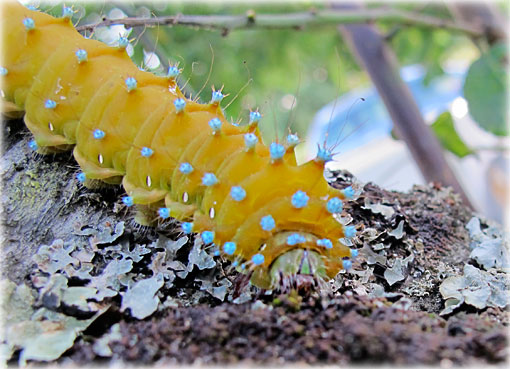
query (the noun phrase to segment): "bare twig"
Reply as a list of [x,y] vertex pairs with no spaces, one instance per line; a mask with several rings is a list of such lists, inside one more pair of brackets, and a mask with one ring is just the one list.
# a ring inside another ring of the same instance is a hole
[[504,16],[504,12],[499,12],[496,3],[486,3],[481,2],[477,3],[448,3],[447,5],[452,14],[454,19],[462,22],[476,25],[485,29],[486,39],[490,44],[503,40],[508,37],[508,19]]
[[464,33],[472,37],[481,37],[486,35],[487,29],[477,24],[472,24],[459,20],[455,21],[434,16],[395,9],[330,10],[326,10],[280,14],[256,14],[252,12],[242,15],[181,15],[146,18],[133,17],[118,19],[107,19],[97,23],[78,26],[77,30],[81,32],[86,31],[91,31],[98,27],[121,24],[130,27],[165,25],[177,25],[221,30],[225,34],[232,30],[257,28],[262,29],[277,29],[333,26],[341,24],[366,23],[377,21],[385,21],[408,25],[438,29],[442,28],[452,31]]

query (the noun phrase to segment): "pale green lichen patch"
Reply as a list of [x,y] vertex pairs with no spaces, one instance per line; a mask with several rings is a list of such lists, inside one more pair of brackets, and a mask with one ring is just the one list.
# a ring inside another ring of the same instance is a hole
[[57,239],[50,246],[45,245],[41,246],[37,252],[32,258],[40,270],[46,273],[52,274],[65,269],[71,264],[77,266],[79,262],[78,260],[70,255],[75,249],[74,245],[65,245],[63,240]]
[[400,239],[405,235],[404,228],[404,220],[403,220],[401,221],[400,221],[397,227],[389,232],[388,235],[393,237],[399,240]]
[[212,295],[214,297],[222,301],[224,301],[229,291],[229,289],[233,284],[226,278],[220,279],[216,284],[214,278],[206,279],[208,278],[198,278],[195,280],[201,282],[200,290],[205,291]]
[[98,276],[93,278],[87,286],[96,288],[98,292],[95,298],[100,301],[107,297],[115,297],[119,292],[121,285],[120,277],[132,270],[133,266],[133,261],[128,259],[119,260],[115,259],[109,262],[103,271],[103,273]]
[[94,312],[100,310],[101,306],[98,304],[91,301],[91,300],[96,298],[98,290],[92,287],[76,286],[68,287],[68,279],[62,274],[58,273],[50,276],[46,284],[39,292],[39,302],[47,307],[55,308],[59,308],[62,304],[69,307],[72,307],[84,312]]
[[445,307],[441,313],[443,315],[450,314],[464,303],[479,309],[483,309],[487,307],[497,307],[504,308],[510,304],[510,298],[507,292],[510,286],[508,239],[501,229],[495,226],[490,226],[483,229],[479,218],[473,216],[466,226],[471,239],[471,251],[470,256],[483,270],[469,264],[464,264],[463,276],[452,276],[444,280],[440,287],[440,292],[445,300]]
[[[205,248],[201,239],[197,236],[190,250],[186,251],[187,262],[178,257],[178,253],[184,246],[189,244],[189,236],[182,236],[175,241],[160,234],[156,241],[148,244],[133,244],[125,232],[124,221],[115,225],[107,224],[78,230],[78,234],[89,237],[88,243],[70,245],[60,240],[55,240],[50,246],[42,245],[33,258],[38,269],[32,276],[32,281],[39,290],[39,302],[45,306],[56,309],[62,306],[71,307],[83,312],[95,312],[105,303],[118,295],[122,296],[121,311],[129,311],[134,318],[143,319],[158,309],[160,302],[158,294],[163,286],[167,289],[172,288],[175,278],[186,279],[195,268],[199,270],[208,270],[216,267],[216,260],[208,253],[214,250]],[[226,278],[216,278],[215,274],[209,273],[201,279],[197,278],[194,283],[201,284],[200,291],[205,291],[214,297],[224,301],[227,295],[227,289],[232,283]],[[84,285],[73,286],[68,283],[71,278],[81,280]]]
[[392,267],[386,269],[384,273],[384,277],[390,286],[400,281],[403,281],[406,277],[405,271],[411,261],[412,262],[414,259],[414,255],[412,254],[407,257],[403,259],[401,258],[396,258]]
[[472,251],[470,257],[486,270],[492,268],[496,268],[502,270],[510,271],[509,246],[509,239],[503,235],[501,229],[495,226],[490,226],[482,231],[479,218],[473,217],[466,226],[469,232],[472,241],[471,244]]
[[88,227],[76,233],[83,236],[92,236],[90,241],[92,246],[104,245],[113,243],[121,237],[124,233],[125,229],[124,222],[120,221],[115,226],[113,230],[111,226],[100,226],[96,228],[92,228]]
[[119,341],[123,338],[120,332],[120,325],[117,323],[112,326],[107,334],[105,334],[100,338],[93,344],[92,348],[95,354],[102,357],[112,357],[113,353],[109,345],[111,343]]
[[361,207],[364,209],[370,210],[373,214],[379,214],[383,215],[386,219],[390,220],[393,215],[394,215],[395,211],[391,206],[381,204],[380,202],[372,204],[368,198],[365,198],[364,204],[365,205]]
[[20,349],[19,364],[25,366],[28,360],[45,361],[51,361],[58,358],[73,345],[76,338],[85,329],[100,315],[108,308],[104,308],[88,319],[82,320],[43,308],[34,312],[35,299],[30,288],[23,284],[16,286],[13,282],[4,280],[0,284],[3,296],[2,307],[2,312],[4,320],[1,349],[2,353],[2,359],[5,361],[9,359],[16,349]]
[[499,273],[494,270],[487,272],[479,269],[471,265],[465,264],[463,276],[453,276],[446,279],[440,286],[440,292],[445,300],[446,298],[445,307],[440,314],[443,315],[450,314],[464,303],[473,306],[478,309],[482,309],[486,307],[496,307],[505,308],[510,302],[510,298],[507,292],[510,287],[510,276],[505,273]]
[[159,297],[155,296],[164,283],[163,275],[159,274],[154,277],[138,281],[124,293],[122,293],[122,299],[121,312],[129,308],[132,316],[138,319],[143,319],[150,315],[156,311],[160,302]]
[[209,269],[214,268],[216,264],[212,256],[207,253],[203,248],[203,242],[198,236],[195,240],[193,247],[189,255],[189,259],[188,270],[193,268],[193,266],[197,266],[199,270]]
[[12,335],[8,337],[15,345],[22,348],[19,361],[21,365],[25,365],[27,360],[46,361],[52,361],[59,357],[72,346],[75,340],[81,332],[87,328],[96,318],[104,312],[107,308],[104,309],[95,314],[92,318],[84,320],[79,320],[73,317],[51,311],[41,307],[32,317],[32,320],[23,322],[16,326],[16,329],[11,331]]

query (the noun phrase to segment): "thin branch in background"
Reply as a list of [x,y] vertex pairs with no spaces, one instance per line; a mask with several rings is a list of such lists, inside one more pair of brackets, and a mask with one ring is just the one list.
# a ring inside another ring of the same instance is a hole
[[79,26],[77,30],[81,32],[93,30],[98,27],[122,24],[128,27],[166,25],[173,26],[177,25],[200,28],[220,30],[224,34],[236,29],[302,29],[306,27],[331,27],[341,24],[372,23],[376,21],[384,21],[407,26],[423,27],[434,29],[445,29],[466,34],[471,37],[479,38],[492,34],[500,34],[505,32],[496,28],[496,24],[492,27],[475,23],[470,23],[460,20],[454,20],[423,14],[395,9],[389,9],[373,8],[375,9],[347,10],[323,10],[282,14],[256,14],[252,11],[242,15],[178,15],[149,18],[134,17],[118,19],[107,19],[97,23]]
[[399,73],[400,68],[393,50],[387,45],[375,26],[363,24],[341,25],[339,29],[349,47],[367,72],[383,101],[394,123],[398,136],[405,141],[414,159],[421,171],[423,176],[427,182],[438,182],[451,187],[458,192],[467,206],[472,207],[470,201],[444,157],[441,145],[426,124],[417,105],[408,87],[402,79]]

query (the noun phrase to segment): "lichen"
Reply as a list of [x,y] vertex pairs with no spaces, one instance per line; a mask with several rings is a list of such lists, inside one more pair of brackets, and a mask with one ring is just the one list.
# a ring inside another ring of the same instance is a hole
[[445,300],[445,307],[440,315],[450,314],[464,303],[472,306],[478,309],[482,309],[488,307],[496,307],[505,308],[510,302],[510,298],[507,292],[510,287],[510,275],[493,270],[489,272],[481,270],[467,263],[464,267],[464,271],[462,276],[453,276],[446,279],[440,286],[440,292]]
[[483,230],[481,228],[480,219],[476,217],[473,217],[466,226],[469,232],[471,239],[471,245],[472,250],[470,256],[473,259],[486,270],[493,268],[510,271],[509,244],[509,239],[503,235],[499,227],[494,226],[490,226]]
[[4,321],[1,349],[4,361],[8,359],[16,349],[21,349],[19,360],[20,365],[26,365],[28,360],[45,361],[51,361],[58,358],[73,345],[76,338],[85,329],[100,315],[108,308],[104,308],[88,319],[82,320],[43,308],[34,311],[35,299],[30,288],[23,284],[17,286],[11,281],[4,280],[0,282],[3,298],[2,305],[2,310]]
[[138,319],[143,319],[149,316],[157,310],[160,300],[156,295],[158,291],[164,284],[163,276],[159,274],[154,277],[138,281],[124,293],[122,293],[122,298],[121,311],[125,311],[126,309],[130,309],[131,315]]

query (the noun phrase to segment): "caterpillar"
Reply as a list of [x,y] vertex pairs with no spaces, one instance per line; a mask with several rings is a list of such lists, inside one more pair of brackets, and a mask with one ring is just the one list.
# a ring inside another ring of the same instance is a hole
[[286,274],[308,273],[325,280],[333,278],[343,269],[349,269],[358,251],[346,245],[356,232],[356,227],[339,222],[343,201],[354,198],[354,188],[334,189],[324,178],[325,164],[333,158],[331,150],[319,144],[316,159],[300,165],[296,161],[294,149],[299,142],[298,135],[289,134],[283,142],[275,141],[266,146],[262,141],[258,125],[262,113],[251,110],[249,124],[241,125],[228,122],[221,108],[222,90],[213,90],[210,103],[199,103],[185,96],[175,80],[181,70],[171,65],[166,76],[158,76],[138,68],[125,51],[130,40],[121,36],[117,47],[110,47],[98,41],[82,37],[72,26],[72,9],[64,6],[62,16],[58,18],[25,7],[15,2],[4,3],[2,24],[4,50],[1,62],[2,113],[12,116],[24,112],[24,122],[34,136],[28,146],[40,153],[71,150],[81,170],[75,178],[86,186],[98,181],[122,185],[127,194],[121,198],[125,206],[136,208],[136,220],[144,225],[171,218],[180,220],[183,233],[194,233],[239,269],[251,274],[251,283],[263,288],[272,288]]

